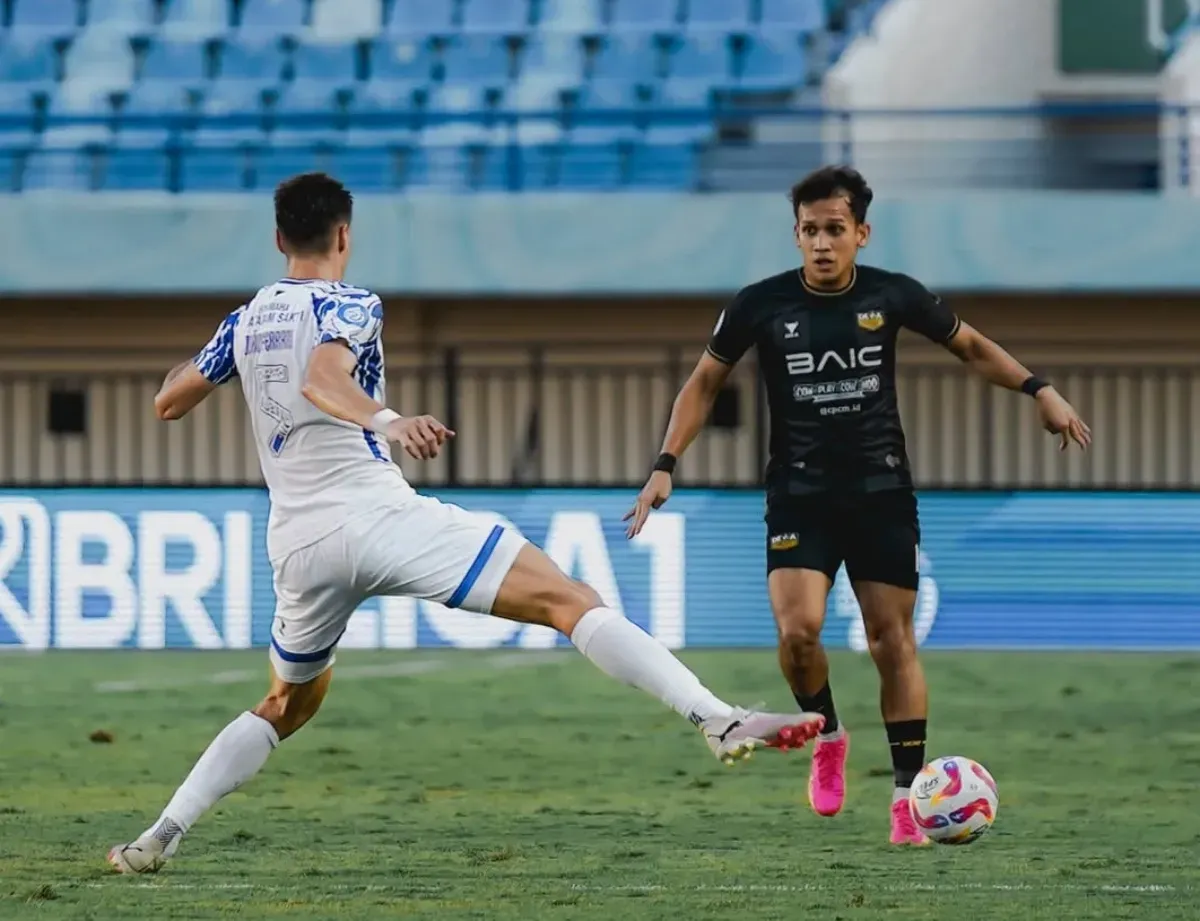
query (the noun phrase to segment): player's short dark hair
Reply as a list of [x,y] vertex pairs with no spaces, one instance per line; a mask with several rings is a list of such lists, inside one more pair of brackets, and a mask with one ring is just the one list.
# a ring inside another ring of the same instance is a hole
[[340,224],[352,221],[353,197],[343,184],[324,173],[315,172],[295,176],[280,184],[275,193],[276,226],[288,247],[298,253],[310,254],[324,252],[330,247],[335,228]]
[[861,173],[849,166],[826,166],[811,173],[795,184],[789,192],[793,213],[797,218],[800,205],[806,205],[844,195],[849,199],[850,209],[857,223],[864,223],[874,194]]

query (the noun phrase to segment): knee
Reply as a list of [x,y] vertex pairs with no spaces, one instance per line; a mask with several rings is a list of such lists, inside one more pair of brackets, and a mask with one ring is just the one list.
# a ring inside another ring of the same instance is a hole
[[866,639],[871,656],[880,667],[898,667],[916,658],[917,647],[912,625],[908,618],[900,617],[888,617],[886,618],[866,618]]
[[809,616],[805,611],[787,612],[778,618],[780,646],[794,658],[801,659],[818,649],[821,645],[822,617]]
[[544,622],[569,638],[580,620],[587,612],[604,606],[604,602],[590,585],[570,578],[564,578],[561,583],[545,593],[542,600],[542,615]]

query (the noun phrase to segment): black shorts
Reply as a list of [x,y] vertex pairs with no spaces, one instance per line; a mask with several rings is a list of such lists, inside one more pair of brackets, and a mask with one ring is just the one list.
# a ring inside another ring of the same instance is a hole
[[779,497],[769,499],[767,514],[767,572],[788,567],[822,571],[832,580],[844,562],[851,580],[883,583],[915,590],[918,586],[918,566],[920,534],[916,496],[910,489],[859,494],[820,494]]

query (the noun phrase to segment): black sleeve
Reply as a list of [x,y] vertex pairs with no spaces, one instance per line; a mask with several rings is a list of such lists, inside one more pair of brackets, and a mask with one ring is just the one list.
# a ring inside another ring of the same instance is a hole
[[753,308],[752,288],[744,288],[721,313],[717,320],[706,351],[719,361],[731,365],[736,364],[754,343],[754,332],[752,316]]
[[903,301],[903,325],[938,344],[946,344],[956,335],[962,322],[942,299],[928,290],[919,282],[906,276],[900,276]]

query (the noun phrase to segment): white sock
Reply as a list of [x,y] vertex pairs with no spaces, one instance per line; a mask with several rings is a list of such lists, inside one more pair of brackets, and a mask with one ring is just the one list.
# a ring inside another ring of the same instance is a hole
[[910,793],[910,788],[905,788],[898,787],[894,788],[893,803],[903,801],[908,801]]
[[818,739],[822,741],[835,741],[842,738],[845,734],[844,725],[839,722],[838,728],[828,733],[824,732],[818,733]]
[[175,832],[186,833],[193,824],[220,799],[237,788],[258,773],[279,741],[276,731],[269,722],[250,712],[244,712],[222,730],[202,755],[166,807],[158,820],[145,834],[158,836],[165,841],[175,836]]
[[733,709],[703,686],[697,677],[662,644],[616,611],[598,607],[586,613],[577,624],[570,638],[579,651],[609,676],[653,695],[685,717],[695,722],[731,715]]

